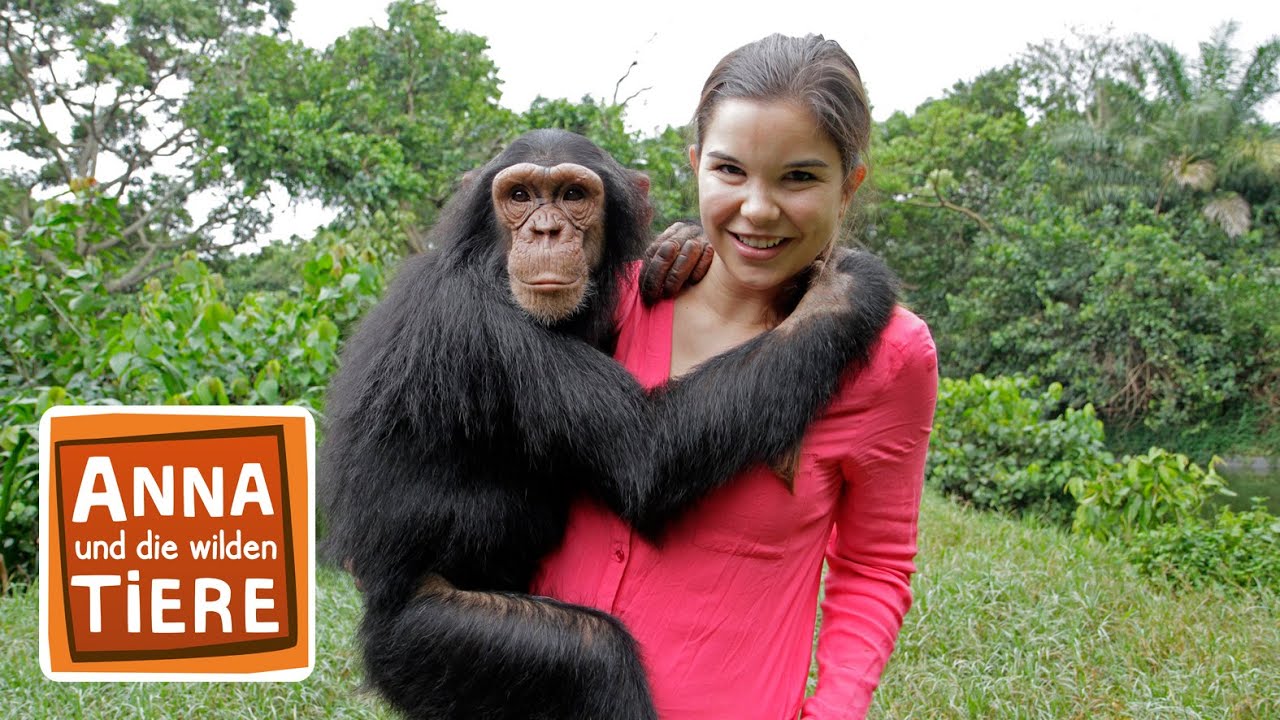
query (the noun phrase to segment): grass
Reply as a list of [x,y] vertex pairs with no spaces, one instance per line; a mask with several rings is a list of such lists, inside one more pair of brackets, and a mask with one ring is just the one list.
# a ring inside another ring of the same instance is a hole
[[1219,590],[1179,591],[1141,580],[1107,548],[1034,523],[974,512],[927,493],[921,518],[921,570],[915,581],[916,600],[876,696],[871,718],[1259,718],[1280,718],[1280,598]]
[[[922,510],[920,571],[915,579],[916,599],[870,713],[875,720],[923,718],[1280,718],[1280,598],[1215,591],[1175,591],[1139,579],[1105,548],[1032,523],[974,512],[927,493]],[[301,683],[198,684],[52,683],[39,670],[36,636],[38,605],[35,591],[0,601],[0,717],[9,718],[348,718],[390,719],[370,696],[359,691],[359,670],[352,643],[360,599],[345,578],[331,571],[320,572],[317,606],[318,660],[313,676]]]
[[353,640],[360,607],[359,595],[344,576],[327,568],[318,571],[316,618],[318,628],[316,669],[307,680],[296,683],[57,683],[47,680],[40,671],[38,653],[38,594],[34,588],[19,596],[0,600],[0,718],[31,720],[48,718],[69,719],[200,718],[236,720],[327,718],[390,720],[395,716],[383,710],[372,696],[359,690],[361,674]]

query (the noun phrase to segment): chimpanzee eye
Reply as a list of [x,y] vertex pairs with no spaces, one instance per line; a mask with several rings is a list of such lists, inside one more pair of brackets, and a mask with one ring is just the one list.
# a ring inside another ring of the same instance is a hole
[[581,187],[573,186],[564,191],[563,200],[568,201],[580,201],[586,199],[586,193]]
[[517,186],[516,188],[512,189],[509,195],[509,199],[514,202],[521,203],[529,202],[531,199],[529,192],[522,186]]

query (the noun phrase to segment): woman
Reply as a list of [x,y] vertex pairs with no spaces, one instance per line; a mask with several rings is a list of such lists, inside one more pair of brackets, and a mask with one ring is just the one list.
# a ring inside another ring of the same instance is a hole
[[[881,336],[868,366],[845,381],[828,409],[810,425],[791,487],[765,466],[746,471],[674,527],[655,548],[606,511],[585,501],[574,509],[564,547],[546,563],[533,591],[609,611],[623,620],[639,642],[657,707],[664,720],[723,718],[858,718],[864,715],[909,605],[919,499],[937,386],[935,351],[928,329],[921,320],[900,307]],[[855,191],[864,178],[871,117],[856,66],[836,43],[819,37],[791,38],[773,35],[725,56],[706,81],[695,117],[697,138],[689,159],[698,180],[701,220],[716,257],[705,278],[678,297],[646,308],[631,290],[620,312],[620,336],[616,357],[647,386],[654,386],[779,324],[795,301],[788,291],[794,278],[831,250]],[[819,685],[813,697],[803,702],[823,559],[829,567],[818,651]]]

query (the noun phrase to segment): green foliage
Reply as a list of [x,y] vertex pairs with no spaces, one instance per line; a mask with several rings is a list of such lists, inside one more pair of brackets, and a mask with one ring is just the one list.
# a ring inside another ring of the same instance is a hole
[[557,128],[583,135],[591,140],[625,166],[634,166],[638,157],[635,134],[626,130],[624,122],[624,106],[600,102],[589,96],[585,96],[577,103],[564,99],[550,99],[539,97],[534,100],[528,111],[521,116],[518,132],[542,128]]
[[650,197],[655,211],[653,226],[655,232],[660,232],[676,221],[698,219],[699,215],[696,183],[688,159],[688,148],[692,142],[686,131],[672,127],[668,127],[657,135],[639,139],[639,155],[633,167],[646,173],[650,180]]
[[1094,402],[1103,416],[1119,425],[1140,421],[1154,429],[1208,422],[1262,390],[1279,357],[1275,340],[1280,329],[1280,279],[1265,269],[1280,257],[1257,230],[1235,242],[1229,250],[1217,245],[1223,234],[1197,215],[1160,214],[1136,205],[1121,213],[1109,209],[1086,215],[1045,204],[1039,207],[1037,219],[1009,219],[1002,222],[1003,234],[982,237],[973,247],[972,277],[948,299],[948,312],[939,323],[940,336],[985,337],[990,341],[953,345],[950,360],[963,371],[1018,372],[1031,368],[1072,388],[1072,403]]
[[[1189,427],[1168,426],[1155,433],[1144,426],[1120,427],[1109,427],[1107,435],[1108,446],[1117,455],[1140,453],[1153,446],[1176,448],[1198,462],[1205,463],[1216,454],[1225,454],[1224,449],[1229,449],[1231,454],[1244,457],[1266,457],[1280,447],[1280,424],[1264,400],[1260,398],[1250,401],[1229,416],[1210,422],[1201,422]],[[1275,500],[1280,503],[1280,494]]]
[[1090,408],[1061,410],[1063,389],[1056,383],[1042,389],[1037,379],[1019,376],[990,378],[978,374],[966,381],[942,378],[927,469],[927,480],[944,493],[983,509],[1033,513],[1063,524],[1070,519],[1074,504],[1065,491],[1067,483],[1096,476],[1111,459],[1104,446],[1103,426]]
[[1233,27],[1220,27],[1191,59],[1152,39],[1080,35],[1067,41],[1037,45],[1010,67],[991,71],[908,114],[898,113],[879,126],[873,148],[873,196],[863,240],[886,256],[905,281],[908,302],[928,319],[939,341],[940,365],[955,376],[1027,373],[1064,384],[1072,407],[1091,403],[1108,423],[1123,427],[1139,424],[1161,437],[1207,429],[1263,407],[1261,427],[1280,425],[1280,373],[1280,239],[1280,158],[1278,128],[1259,119],[1258,109],[1279,92],[1280,40],[1270,39],[1246,54],[1231,47]]
[[500,95],[496,67],[485,53],[485,38],[443,27],[435,3],[403,0],[389,4],[387,27],[367,26],[352,30],[321,53],[299,43],[265,35],[246,36],[210,69],[211,81],[193,88],[183,114],[218,149],[217,161],[254,189],[277,182],[295,197],[310,197],[353,214],[398,217],[413,246],[421,250],[427,229],[464,174],[491,158],[514,131],[515,116],[496,104]]
[[[970,247],[980,234],[990,230],[990,215],[1001,210],[1004,196],[1024,186],[1012,178],[1035,135],[1018,104],[1017,69],[1007,68],[986,73],[969,84],[957,84],[945,98],[924,103],[911,115],[899,112],[875,127],[870,160],[870,180],[858,196],[864,200],[861,240],[885,256],[905,282],[910,302],[934,319],[945,307],[947,295],[956,290],[970,274]],[[966,338],[937,332],[940,352],[945,356]]]
[[[187,86],[202,87],[209,81],[206,71],[238,38],[262,32],[268,24],[283,30],[293,9],[291,0],[86,0],[74,3],[3,2],[4,54],[0,56],[0,149],[23,156],[32,173],[3,170],[5,225],[14,235],[50,217],[33,216],[34,197],[67,198],[89,194],[103,198],[93,206],[120,216],[110,242],[92,236],[102,228],[93,222],[80,223],[64,249],[85,257],[107,252],[113,257],[101,265],[102,288],[113,292],[135,288],[142,280],[166,268],[177,253],[211,248],[216,234],[244,243],[264,227],[269,217],[256,205],[257,191],[247,191],[210,159],[215,149],[181,117]],[[187,202],[195,195],[214,200],[201,220]],[[62,271],[50,257],[38,257]]]
[[1164,526],[1189,522],[1197,518],[1207,500],[1215,495],[1231,493],[1214,468],[1219,459],[1215,457],[1204,469],[1184,455],[1153,447],[1146,454],[1124,457],[1116,467],[1093,476],[1072,478],[1067,488],[1077,502],[1073,531],[1102,540],[1115,539],[1127,541],[1139,534]]
[[[19,238],[0,232],[0,274],[9,279],[0,298],[0,381],[9,392],[0,414],[0,548],[10,572],[29,572],[34,550],[38,460],[36,426],[43,411],[55,404],[298,404],[320,411],[323,388],[336,367],[341,335],[381,292],[385,262],[396,253],[387,227],[356,229],[344,236],[322,232],[307,247],[298,282],[287,291],[249,291],[234,299],[226,292],[222,279],[192,252],[176,258],[165,281],[153,277],[132,297],[105,292],[101,256],[61,253],[62,243],[92,221],[108,243],[118,231],[109,199],[92,197],[76,203],[49,202],[36,216],[43,218]],[[69,259],[63,272],[55,274],[36,258],[43,253]]]
[[1260,498],[1255,498],[1251,509],[1239,513],[1224,507],[1212,521],[1199,518],[1176,524],[1166,524],[1135,536],[1126,551],[1128,561],[1148,576],[1167,579],[1193,587],[1220,585],[1249,589],[1265,588],[1280,594],[1280,519],[1266,510]]

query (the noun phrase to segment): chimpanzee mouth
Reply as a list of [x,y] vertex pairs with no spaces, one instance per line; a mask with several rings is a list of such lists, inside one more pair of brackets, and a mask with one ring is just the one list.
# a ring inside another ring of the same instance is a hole
[[530,281],[516,279],[517,283],[531,292],[540,293],[558,293],[575,289],[582,286],[584,280],[580,278],[568,279],[549,276],[541,276]]

